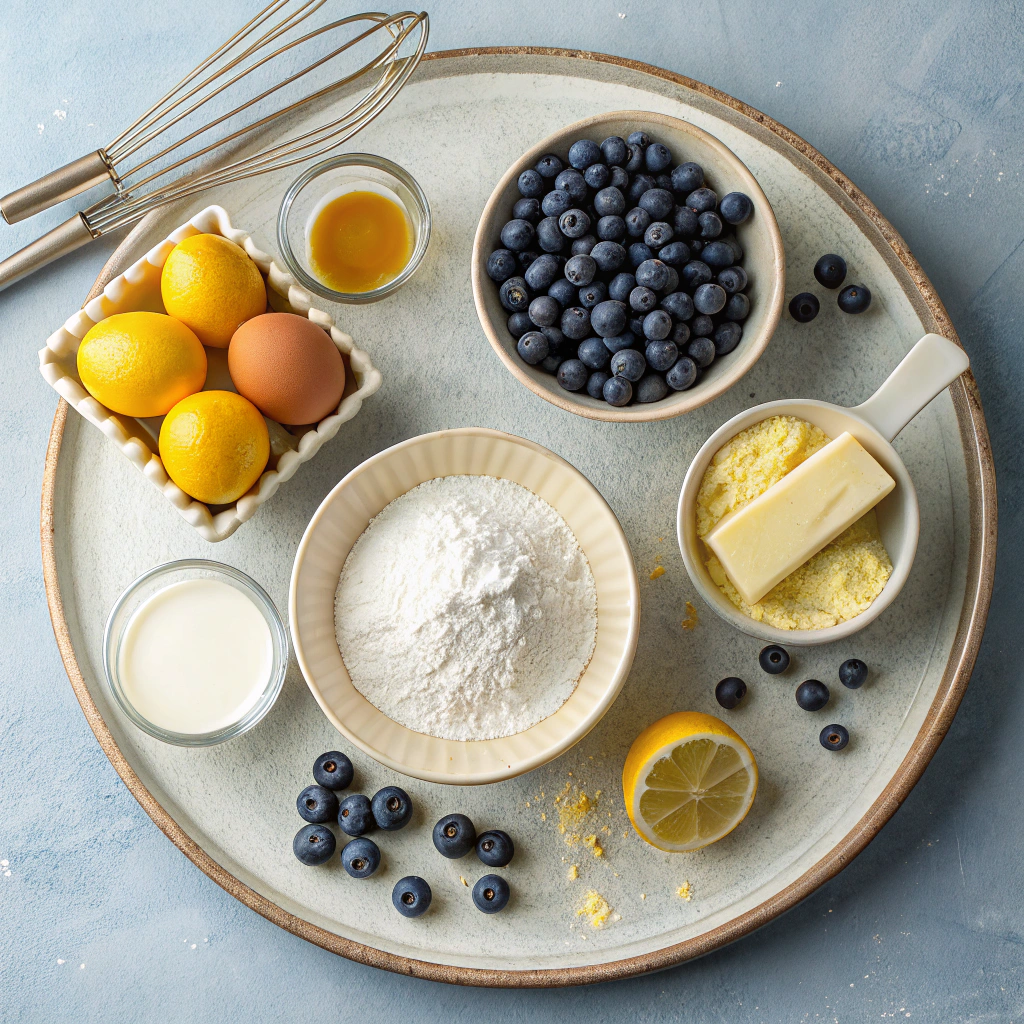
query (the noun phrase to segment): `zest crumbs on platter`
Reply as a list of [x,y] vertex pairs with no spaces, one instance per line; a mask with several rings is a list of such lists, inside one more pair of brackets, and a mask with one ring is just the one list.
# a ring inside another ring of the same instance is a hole
[[572,864],[569,868],[567,873],[567,877],[569,881],[576,881],[579,877],[578,865]]
[[658,565],[653,569],[649,575],[650,580],[655,580],[659,578],[665,574],[665,570],[663,566]]
[[698,619],[695,606],[690,601],[686,601],[686,611],[688,617],[681,622],[681,627],[685,630],[693,630],[698,624]]
[[678,897],[688,902],[692,900],[692,889],[689,881],[684,881],[678,888],[676,893]]
[[600,894],[594,890],[589,890],[586,894],[582,905],[576,910],[576,915],[584,918],[593,928],[598,929],[605,927],[608,923],[620,920],[620,916],[616,914],[606,899]]

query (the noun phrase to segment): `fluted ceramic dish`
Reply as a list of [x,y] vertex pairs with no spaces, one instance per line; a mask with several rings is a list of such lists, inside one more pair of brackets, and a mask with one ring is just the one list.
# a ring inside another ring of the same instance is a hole
[[[493,783],[516,776],[549,762],[579,741],[598,723],[617,696],[630,669],[637,644],[640,608],[638,582],[629,545],[612,510],[594,486],[573,466],[538,444],[494,430],[466,428],[421,435],[387,449],[356,467],[326,497],[309,524],[298,547],[291,579],[289,609],[294,650],[309,688],[334,727],[366,753],[388,767],[426,781],[462,785]],[[558,711],[526,731],[499,739],[463,742],[436,738],[400,725],[373,706],[352,684],[335,637],[335,596],[341,571],[351,548],[374,516],[393,500],[427,480],[452,475],[483,475],[516,481],[553,506],[569,525],[589,561],[597,591],[597,637],[594,655],[571,696]]]
[[[494,350],[514,377],[537,395],[564,410],[593,419],[626,422],[661,420],[676,417],[706,404],[736,384],[758,360],[771,339],[781,315],[785,290],[785,257],[782,239],[773,209],[753,174],[739,157],[719,139],[691,122],[653,111],[621,110],[576,121],[539,141],[509,167],[492,192],[478,223],[472,254],[473,295],[480,322]],[[573,393],[560,388],[554,375],[525,363],[516,352],[517,342],[507,330],[508,313],[500,303],[497,286],[486,274],[488,255],[501,246],[500,232],[519,196],[518,176],[546,153],[555,153],[565,160],[570,144],[582,137],[599,142],[611,135],[625,137],[639,128],[648,131],[653,139],[669,146],[675,161],[694,160],[704,168],[706,183],[721,196],[733,191],[745,192],[754,202],[754,214],[734,231],[745,252],[743,265],[749,276],[750,314],[743,323],[743,335],[735,351],[714,360],[689,390],[671,393],[659,402],[616,408],[583,392]]]

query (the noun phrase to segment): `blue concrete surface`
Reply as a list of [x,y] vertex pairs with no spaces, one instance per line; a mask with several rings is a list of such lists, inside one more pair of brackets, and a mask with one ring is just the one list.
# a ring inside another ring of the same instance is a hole
[[[868,193],[905,238],[944,299],[972,359],[991,430],[1001,489],[999,569],[987,634],[962,710],[919,786],[873,844],[843,873],[783,919],[721,952],[659,975],[583,990],[504,992],[451,988],[386,974],[341,960],[281,931],[227,896],[165,840],[124,787],[87,728],[59,661],[46,610],[37,537],[41,474],[54,397],[37,373],[35,352],[50,327],[77,308],[115,241],[103,241],[0,296],[4,499],[0,504],[3,553],[0,581],[0,1019],[7,1021],[188,1021],[334,1019],[373,1022],[483,1019],[498,1024],[531,1020],[764,1022],[902,1020],[940,1022],[1024,1021],[1023,704],[1021,700],[1022,450],[1024,223],[1024,13],[1016,3],[868,2],[853,4],[607,0],[573,4],[440,0],[432,6],[432,49],[513,43],[606,51],[677,70],[748,101],[808,139]],[[0,192],[112,138],[177,70],[190,66],[260,4],[234,0],[200,4],[184,0],[5,0],[0,9]],[[53,211],[24,226],[0,228],[0,251],[7,254],[68,214]]]

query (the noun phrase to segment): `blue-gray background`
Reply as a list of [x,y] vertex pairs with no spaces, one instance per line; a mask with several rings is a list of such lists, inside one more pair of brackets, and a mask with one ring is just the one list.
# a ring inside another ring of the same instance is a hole
[[[0,295],[2,468],[0,617],[0,1020],[187,1021],[335,1019],[366,1022],[465,1020],[662,1021],[796,1022],[901,1019],[942,1022],[1024,1020],[1024,921],[1022,632],[1021,455],[1024,246],[1024,14],[1015,3],[877,0],[850,4],[751,0],[436,1],[432,6],[431,49],[520,44],[589,49],[650,62],[709,83],[761,109],[810,141],[869,195],[905,238],[943,298],[973,362],[991,431],[1001,489],[999,567],[987,633],[970,688],[949,734],[915,791],[871,846],[844,872],[784,918],[713,956],[658,975],[590,989],[519,992],[460,989],[394,976],[341,960],[278,929],[229,897],[182,856],[145,816],[105,758],[84,721],[59,661],[46,610],[37,535],[42,467],[55,398],[37,373],[35,352],[48,331],[78,308],[116,239],[103,241]],[[0,5],[0,194],[108,141],[158,95],[155,85],[175,79],[260,6],[259,0],[4,0]],[[0,253],[8,253],[69,214],[64,208],[20,226],[0,228]]]

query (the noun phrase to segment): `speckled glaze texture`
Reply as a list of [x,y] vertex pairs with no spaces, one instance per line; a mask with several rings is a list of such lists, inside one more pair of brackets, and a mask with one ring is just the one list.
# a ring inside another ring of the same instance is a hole
[[[184,751],[163,746],[132,730],[105,701],[97,679],[103,616],[125,584],[154,563],[207,550],[184,522],[153,514],[162,500],[98,434],[69,417],[53,454],[51,603],[59,586],[80,688],[95,704],[94,728],[118,744],[111,756],[148,810],[201,867],[260,912],[345,955],[407,973],[470,983],[539,985],[596,980],[657,968],[707,950],[768,920],[831,875],[873,835],[902,798],[886,789],[897,772],[913,783],[949,723],[948,693],[955,670],[972,662],[992,580],[977,581],[986,543],[968,486],[979,494],[978,457],[963,446],[970,437],[986,454],[984,432],[971,434],[972,392],[936,399],[894,443],[914,480],[921,508],[921,545],[900,599],[854,641],[795,652],[789,673],[769,678],[757,668],[758,642],[733,630],[698,603],[694,628],[686,603],[697,600],[672,539],[677,493],[690,460],[715,427],[753,403],[796,395],[850,406],[868,396],[917,339],[937,326],[909,271],[899,266],[881,233],[833,179],[784,139],[710,96],[620,64],[572,60],[565,55],[503,55],[426,61],[387,116],[359,135],[359,147],[399,160],[422,184],[436,216],[432,245],[416,278],[395,297],[345,316],[377,360],[387,382],[375,400],[289,489],[218,549],[218,556],[253,575],[283,609],[295,545],[324,494],[355,465],[388,445],[417,434],[460,425],[489,426],[536,440],[568,460],[598,486],[623,526],[640,572],[643,616],[635,664],[618,700],[588,737],[556,761],[525,776],[469,792],[409,781],[354,751],[357,791],[372,792],[387,782],[407,785],[417,807],[411,827],[382,839],[383,869],[370,883],[354,886],[337,864],[316,871],[299,867],[290,852],[296,794],[308,781],[313,758],[340,739],[292,667],[277,706],[253,732],[216,750]],[[649,108],[690,120],[723,140],[753,171],[773,206],[784,239],[791,291],[807,287],[813,262],[822,251],[843,251],[857,279],[870,280],[875,299],[869,313],[849,319],[829,307],[809,326],[783,319],[768,352],[729,393],[679,419],[638,425],[597,422],[568,414],[526,393],[493,355],[476,322],[467,270],[476,221],[497,177],[525,148],[568,121],[610,109]],[[749,818],[723,841],[690,856],[660,854],[628,829],[618,780],[625,752],[639,730],[670,711],[689,709],[721,714],[712,694],[717,679],[732,673],[746,678],[749,695],[727,719],[751,746],[760,766],[761,788]],[[459,874],[474,882],[481,865],[441,860],[429,841],[429,824],[458,806],[480,826],[505,828],[516,840],[510,910],[491,919],[475,912]],[[268,247],[284,179],[265,178],[215,196]],[[602,794],[585,827],[600,836],[606,856],[597,858],[559,832],[556,798],[567,785]],[[423,874],[435,891],[427,917],[405,921],[390,908],[390,885],[404,874]],[[813,716],[797,710],[792,689],[808,676],[827,681],[834,693],[827,711]],[[601,931],[588,928],[575,912],[590,887],[604,894],[621,919]],[[836,685],[838,664],[855,655],[873,667],[870,683],[855,693]],[[845,723],[854,739],[840,757],[821,750],[816,736],[827,720]],[[471,153],[473,174],[454,179],[445,152]],[[140,249],[182,216],[147,224],[131,243]],[[684,879],[695,894],[688,903],[675,894]],[[120,495],[110,516],[93,515]]]

